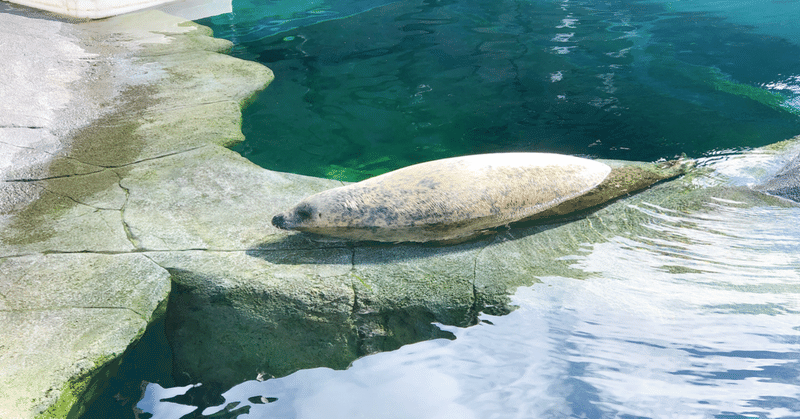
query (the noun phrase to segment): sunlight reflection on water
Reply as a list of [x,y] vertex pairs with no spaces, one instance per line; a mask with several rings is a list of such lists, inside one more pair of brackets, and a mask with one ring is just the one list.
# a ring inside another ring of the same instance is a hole
[[714,199],[706,212],[684,213],[639,201],[627,206],[646,215],[645,228],[631,235],[609,237],[606,241],[585,246],[586,252],[570,257],[575,267],[592,275],[586,281],[563,277],[545,277],[542,284],[520,288],[513,299],[520,308],[505,317],[483,316],[484,324],[464,329],[441,326],[455,334],[456,340],[433,340],[358,359],[346,372],[322,368],[304,370],[283,378],[245,382],[224,393],[225,403],[203,410],[203,416],[226,412],[238,418],[448,418],[653,417],[698,418],[725,417],[788,417],[800,414],[800,315],[800,224],[800,207],[743,207],[734,200]]

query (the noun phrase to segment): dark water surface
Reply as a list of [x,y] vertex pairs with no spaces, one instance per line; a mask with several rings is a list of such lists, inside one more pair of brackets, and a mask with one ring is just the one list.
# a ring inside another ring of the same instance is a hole
[[730,20],[716,12],[673,10],[662,4],[639,1],[404,0],[390,3],[338,2],[312,4],[309,11],[282,12],[287,19],[265,18],[255,23],[253,5],[234,4],[236,12],[199,21],[213,28],[216,35],[236,41],[233,55],[263,63],[273,69],[277,78],[245,112],[243,129],[248,140],[235,149],[265,168],[353,181],[421,161],[464,154],[505,151],[548,151],[605,158],[652,161],[685,153],[696,158],[710,151],[760,146],[791,137],[799,132],[800,45]]

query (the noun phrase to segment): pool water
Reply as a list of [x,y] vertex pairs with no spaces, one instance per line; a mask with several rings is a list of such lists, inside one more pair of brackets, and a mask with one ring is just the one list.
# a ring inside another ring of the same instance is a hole
[[[112,416],[160,419],[203,418],[800,418],[800,207],[748,193],[742,188],[765,179],[795,154],[775,161],[756,156],[742,158],[750,149],[800,135],[800,0],[771,1],[429,0],[401,1],[359,0],[233,1],[234,12],[198,21],[236,44],[231,54],[263,63],[275,71],[276,79],[245,111],[243,127],[247,140],[234,149],[267,169],[354,181],[421,161],[466,154],[507,151],[548,151],[603,158],[650,161],[688,154],[716,173],[696,181],[703,210],[688,210],[668,198],[684,191],[667,183],[609,206],[588,218],[561,227],[587,237],[580,249],[563,254],[570,268],[537,278],[541,283],[519,289],[513,297],[518,309],[505,316],[482,315],[480,324],[467,328],[438,325],[456,339],[435,339],[360,358],[344,372],[321,367],[275,378],[257,377],[228,389],[172,377],[166,368],[148,375],[146,386],[136,371],[121,373],[115,386],[130,390],[101,397],[83,418]],[[162,336],[147,333],[140,347],[169,348]],[[152,353],[132,353],[129,365],[147,365]],[[138,394],[139,385],[145,389],[141,400],[126,399],[119,394]]]
[[[275,72],[276,79],[245,112],[243,129],[248,140],[235,149],[257,164],[270,169],[354,181],[422,161],[458,155],[505,151],[548,151],[605,158],[651,161],[683,154],[696,158],[713,151],[761,146],[788,138],[800,133],[800,46],[795,23],[800,19],[800,3],[776,2],[757,7],[723,6],[729,2],[561,1],[489,0],[427,0],[367,3],[363,1],[300,2],[234,3],[234,13],[200,20],[214,30],[216,35],[236,42],[232,55],[266,64]],[[794,29],[794,38],[781,36]]]
[[[288,376],[268,379],[258,376],[230,388],[204,388],[207,383],[192,382],[180,388],[150,382],[136,406],[156,419],[201,418],[399,418],[720,418],[800,418],[800,237],[800,206],[765,197],[742,188],[780,165],[768,159],[733,156],[703,158],[700,163],[715,170],[713,175],[697,179],[694,184],[708,188],[674,201],[686,188],[678,182],[664,184],[603,209],[585,219],[557,227],[583,239],[577,250],[554,243],[554,251],[569,267],[538,277],[541,283],[519,288],[513,298],[518,308],[505,316],[481,315],[479,325],[466,328],[437,325],[456,338],[429,340],[357,359],[346,371],[324,367],[302,370]],[[695,198],[707,193],[702,210],[688,209]],[[500,256],[509,242],[495,242],[491,251]]]

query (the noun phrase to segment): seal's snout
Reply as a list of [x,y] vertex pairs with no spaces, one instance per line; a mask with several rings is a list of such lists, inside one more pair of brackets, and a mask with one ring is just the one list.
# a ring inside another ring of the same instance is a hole
[[272,225],[280,229],[287,229],[286,226],[286,222],[285,218],[283,214],[278,214],[272,218]]

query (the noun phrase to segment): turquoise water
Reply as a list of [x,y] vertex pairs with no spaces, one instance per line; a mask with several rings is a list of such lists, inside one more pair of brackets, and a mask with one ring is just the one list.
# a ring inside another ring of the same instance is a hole
[[234,13],[201,20],[216,33],[237,43],[232,55],[263,63],[274,70],[277,79],[245,112],[243,129],[248,140],[235,149],[256,163],[271,169],[355,181],[417,162],[456,155],[502,151],[549,151],[605,158],[651,161],[683,154],[696,158],[712,151],[762,146],[800,133],[800,47],[795,22],[800,21],[800,6],[795,2],[773,2],[761,7],[745,7],[747,2],[541,1],[498,0],[454,1],[425,1],[381,2],[271,2],[258,7],[250,3],[234,2]]
[[[538,278],[542,283],[520,288],[513,297],[518,309],[505,316],[482,315],[480,324],[467,328],[437,325],[456,339],[435,339],[360,358],[342,372],[322,366],[275,378],[258,377],[230,388],[171,375],[168,367],[145,373],[138,370],[169,354],[168,343],[156,326],[130,355],[112,389],[83,418],[135,416],[139,419],[243,418],[800,418],[800,209],[741,191],[767,179],[797,152],[778,157],[747,154],[749,149],[800,135],[800,1],[484,1],[443,0],[387,1],[310,1],[234,2],[234,13],[199,21],[237,44],[231,54],[264,63],[274,70],[277,78],[244,113],[245,142],[235,149],[266,168],[353,181],[415,162],[461,154],[497,151],[551,151],[604,158],[653,161],[686,153],[714,172],[695,181],[698,193],[672,201],[686,188],[667,184],[626,199],[562,228],[586,236],[579,249],[562,251],[570,269]],[[702,210],[683,202],[703,196]]]

